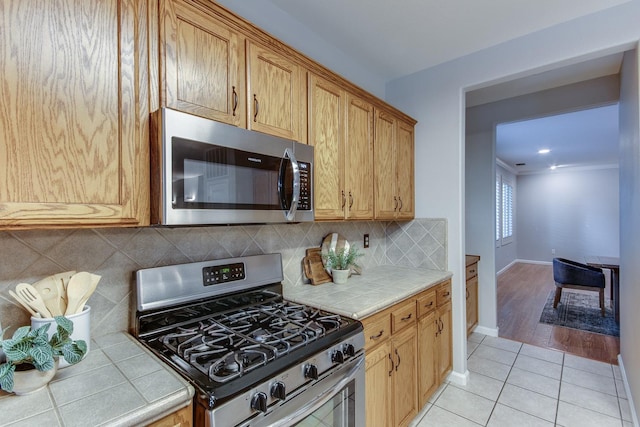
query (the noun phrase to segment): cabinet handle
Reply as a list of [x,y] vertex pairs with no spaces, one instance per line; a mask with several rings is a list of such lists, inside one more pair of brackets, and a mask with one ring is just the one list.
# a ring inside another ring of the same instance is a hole
[[352,194],[351,190],[350,192],[349,190],[349,197],[350,201],[349,205],[349,209],[351,209],[353,205],[354,200]]
[[395,367],[395,371],[398,371],[398,369],[400,365],[401,360],[397,349],[395,349],[395,353],[397,358],[397,363]]
[[391,355],[389,352],[388,356],[391,363],[391,369],[388,373],[389,376],[391,376],[394,370],[394,363]]
[[403,206],[403,203],[400,196],[398,196],[398,201],[399,199],[400,205],[398,211],[402,211],[401,210]]
[[442,320],[440,318],[439,320],[440,324],[439,328],[440,332],[442,332],[444,328],[444,325]]
[[435,322],[437,330],[435,336],[436,334],[436,338],[438,336],[441,331],[440,332],[440,327],[438,321],[438,319],[436,319]]
[[412,313],[409,313],[406,317],[402,317],[401,320],[402,321],[406,321],[412,318]]
[[257,95],[255,93],[254,95],[254,122],[256,122],[259,111],[259,103],[257,99]]
[[342,197],[342,207],[341,207],[343,210],[346,204],[346,197],[344,192],[342,189],[341,193]]
[[429,304],[425,304],[424,306],[425,308],[429,308],[433,306],[433,301],[430,301]]
[[235,86],[232,86],[233,105],[232,111],[232,115],[235,116],[236,114],[236,110],[238,106],[238,97]]
[[448,292],[443,293],[443,296],[446,297],[450,295],[450,292],[446,291]]
[[370,339],[374,340],[378,339],[383,335],[384,331],[385,330],[380,330],[380,331],[377,335],[373,336],[375,335],[370,336]]
[[473,270],[470,270],[469,273],[471,274],[473,274],[477,271]]
[[396,211],[398,207],[398,201],[396,196],[394,196],[394,203],[395,201],[394,211]]

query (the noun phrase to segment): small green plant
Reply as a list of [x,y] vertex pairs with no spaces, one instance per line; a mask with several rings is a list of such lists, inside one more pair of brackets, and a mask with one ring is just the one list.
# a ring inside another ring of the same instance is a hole
[[347,250],[344,247],[336,251],[331,250],[325,255],[323,255],[323,260],[325,261],[326,267],[338,270],[346,270],[351,268],[352,266],[359,267],[355,260],[365,255],[357,250],[353,245]]
[[53,369],[57,358],[61,356],[70,364],[78,363],[87,352],[87,343],[82,340],[73,341],[70,337],[73,331],[73,322],[64,316],[56,316],[57,330],[48,340],[48,332],[50,324],[46,324],[36,329],[32,330],[30,326],[25,326],[18,328],[10,339],[2,340],[5,331],[0,331],[0,346],[5,354],[6,361],[0,365],[0,388],[8,392],[12,392],[14,385],[14,371],[21,370],[36,369],[40,371],[47,371]]

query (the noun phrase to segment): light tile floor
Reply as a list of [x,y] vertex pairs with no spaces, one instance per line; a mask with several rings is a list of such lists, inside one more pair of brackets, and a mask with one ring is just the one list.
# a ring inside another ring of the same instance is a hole
[[546,349],[514,341],[474,333],[468,339],[468,368],[470,375],[466,387],[447,382],[440,387],[412,423],[412,427],[539,427],[632,427],[630,408],[624,388],[619,367],[553,350]]

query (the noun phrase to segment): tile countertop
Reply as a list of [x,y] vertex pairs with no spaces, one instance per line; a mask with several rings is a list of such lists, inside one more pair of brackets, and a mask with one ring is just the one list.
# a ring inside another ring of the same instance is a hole
[[116,333],[92,339],[90,351],[81,363],[59,370],[46,388],[28,395],[18,396],[0,391],[0,425],[23,426],[127,426],[148,424],[190,404],[195,390],[178,374],[158,359],[131,336],[125,333]]
[[331,282],[319,285],[288,286],[284,288],[284,297],[291,301],[312,306],[359,320],[392,305],[436,284],[452,276],[452,272],[444,271],[401,267],[395,266],[377,266],[363,271],[363,275],[352,275],[345,284],[337,285]]

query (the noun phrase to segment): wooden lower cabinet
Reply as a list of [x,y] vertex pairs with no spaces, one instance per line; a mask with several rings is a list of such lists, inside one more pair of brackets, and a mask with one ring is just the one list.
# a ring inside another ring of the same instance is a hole
[[390,341],[386,341],[373,350],[367,353],[365,362],[366,368],[365,378],[366,414],[366,425],[369,427],[386,427],[391,425],[391,412],[388,408],[391,401],[392,382],[391,379],[392,372],[391,367],[391,345]]
[[148,425],[148,427],[191,427],[193,424],[193,405],[189,403],[189,405],[168,415],[167,416]]
[[466,317],[467,335],[471,334],[478,323],[478,264],[480,257],[476,255],[466,255]]
[[[414,418],[451,369],[451,322],[450,281],[447,280],[390,307],[363,320],[365,336],[366,368],[366,426],[407,426]],[[438,307],[436,294],[441,296],[441,303]]]

